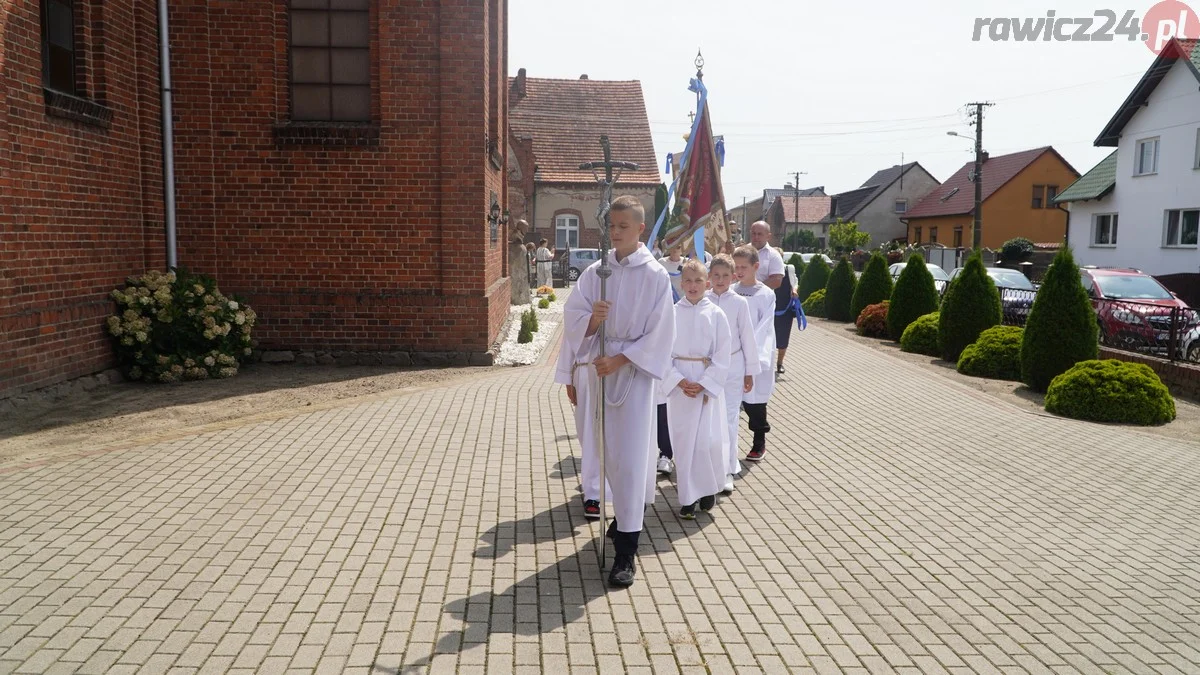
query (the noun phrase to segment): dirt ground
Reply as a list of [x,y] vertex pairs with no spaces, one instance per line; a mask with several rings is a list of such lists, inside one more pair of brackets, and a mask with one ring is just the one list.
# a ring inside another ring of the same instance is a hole
[[[963,385],[992,396],[1034,414],[1052,416],[1044,410],[1044,396],[1029,389],[1023,384],[1009,381],[970,377],[958,373],[954,364],[927,356],[902,352],[896,342],[858,336],[853,325],[816,318],[809,318],[810,328],[830,331],[873,349],[887,353],[896,358],[938,373]],[[1200,442],[1200,406],[1193,402],[1176,398],[1177,420],[1165,425],[1153,427],[1140,427],[1142,431],[1164,437],[1195,443]],[[793,348],[801,346],[803,341],[794,339],[792,343]]]
[[0,469],[40,461],[54,456],[96,452],[115,447],[131,446],[344,404],[353,399],[396,395],[507,370],[504,366],[442,369],[276,365],[247,365],[236,378],[173,385],[113,384],[53,401],[25,403],[13,413],[0,414]]

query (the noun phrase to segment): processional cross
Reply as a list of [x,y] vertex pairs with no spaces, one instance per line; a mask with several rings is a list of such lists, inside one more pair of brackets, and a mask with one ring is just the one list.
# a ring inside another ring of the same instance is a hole
[[[600,301],[607,301],[607,280],[612,274],[607,257],[611,242],[609,231],[610,225],[610,211],[613,185],[619,180],[622,170],[638,170],[638,163],[612,160],[610,143],[607,135],[602,135],[600,139],[604,157],[602,161],[584,163],[580,165],[580,170],[591,170],[602,191],[597,217],[600,228],[600,264],[596,272],[600,282]],[[599,448],[601,531],[599,554],[599,566],[603,571],[606,559],[605,548],[607,519],[606,510],[606,489],[607,481],[605,467],[606,446],[605,417],[606,398],[605,385],[606,377],[599,379]],[[605,323],[601,323],[598,332],[600,358],[606,357]],[[604,173],[603,179],[599,173],[602,168]]]

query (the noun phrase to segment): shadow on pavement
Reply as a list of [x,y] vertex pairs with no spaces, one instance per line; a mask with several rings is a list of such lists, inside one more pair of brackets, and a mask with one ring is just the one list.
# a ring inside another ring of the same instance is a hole
[[[553,632],[585,617],[588,604],[610,592],[621,593],[625,589],[609,589],[606,583],[607,573],[600,570],[598,556],[599,538],[594,536],[575,553],[520,581],[499,593],[481,593],[449,602],[443,607],[446,614],[464,625],[462,629],[443,634],[431,654],[396,669],[375,664],[375,671],[388,674],[423,672],[439,654],[455,654],[487,642],[493,634],[534,636]],[[672,550],[674,543],[703,529],[719,516],[699,515],[695,521],[682,521],[677,518],[674,490],[659,493],[653,507],[647,512],[646,523],[639,546],[639,584],[646,583],[641,572],[642,563],[652,556]],[[525,520],[502,524],[488,533],[517,530],[516,543],[524,544],[563,539],[575,533],[569,515],[574,503],[559,506]],[[495,553],[513,551],[513,545],[493,546],[476,552],[476,557],[496,557]],[[614,551],[609,543],[607,553],[610,564]],[[583,521],[582,515],[575,513],[575,521]]]

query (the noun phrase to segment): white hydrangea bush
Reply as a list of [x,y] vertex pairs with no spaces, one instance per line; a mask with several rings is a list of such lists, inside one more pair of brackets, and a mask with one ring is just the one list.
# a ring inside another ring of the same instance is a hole
[[172,382],[232,377],[252,351],[251,331],[257,319],[255,312],[242,301],[222,295],[213,279],[181,270],[168,272],[152,271],[139,277],[130,277],[124,287],[114,290],[111,295],[117,306],[117,312],[107,320],[107,331],[113,338],[120,368],[129,379],[150,382]]

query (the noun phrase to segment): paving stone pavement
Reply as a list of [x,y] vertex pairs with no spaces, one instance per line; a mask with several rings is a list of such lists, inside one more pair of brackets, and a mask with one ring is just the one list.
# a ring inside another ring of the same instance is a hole
[[0,474],[0,672],[197,672],[477,673],[977,672],[1200,672],[1200,447],[1139,432],[1034,415],[816,326],[793,338],[786,375],[772,404],[768,459],[749,470],[711,516],[680,522],[667,479],[647,522],[634,589],[607,591],[594,554],[600,527],[580,517],[578,459],[569,405],[547,366],[522,368],[431,390],[347,405],[139,447],[74,457]]

